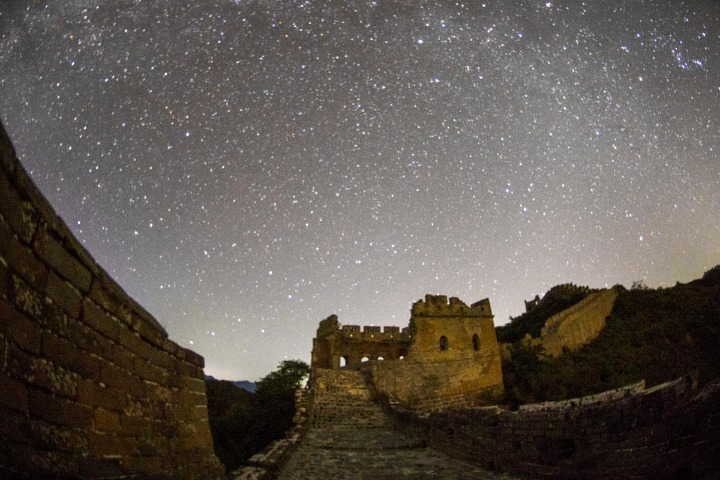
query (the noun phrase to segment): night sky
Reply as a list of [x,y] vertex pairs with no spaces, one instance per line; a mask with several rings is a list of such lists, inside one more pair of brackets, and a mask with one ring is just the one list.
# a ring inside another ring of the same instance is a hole
[[720,3],[709,1],[561,1],[211,0],[68,0],[60,2],[0,0],[0,114],[23,163],[42,191],[94,258],[167,329],[172,339],[206,357],[206,373],[222,378],[256,380],[290,357],[308,361],[318,321],[336,312],[342,324],[408,325],[410,305],[428,293],[458,296],[468,304],[489,296],[498,325],[525,311],[523,302],[562,282],[602,287],[642,280],[651,288],[697,278],[720,261]]

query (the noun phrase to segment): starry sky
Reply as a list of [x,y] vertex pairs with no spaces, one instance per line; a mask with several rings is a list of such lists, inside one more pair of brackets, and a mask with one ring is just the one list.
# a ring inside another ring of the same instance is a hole
[[308,361],[318,321],[336,312],[343,324],[407,326],[411,304],[428,293],[458,296],[468,304],[489,296],[498,325],[525,311],[523,301],[564,282],[599,287],[642,280],[651,288],[693,279],[720,262],[720,3],[711,1],[411,0],[67,0],[63,2],[0,0],[0,114],[22,161],[41,190],[95,259],[166,328],[173,340],[206,356],[206,372],[220,378],[256,380],[290,357]]

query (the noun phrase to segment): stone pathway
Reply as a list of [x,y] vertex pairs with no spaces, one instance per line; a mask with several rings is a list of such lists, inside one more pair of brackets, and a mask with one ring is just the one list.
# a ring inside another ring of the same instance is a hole
[[311,428],[279,475],[279,480],[392,480],[399,479],[418,480],[441,479],[454,480],[511,479],[506,476],[497,476],[483,469],[449,457],[425,447],[417,441],[393,430],[373,428],[366,429],[324,427]]
[[475,466],[447,456],[424,446],[423,442],[394,430],[392,423],[375,401],[362,374],[356,371],[333,371],[320,374],[315,380],[314,399],[312,406],[311,425],[276,478],[280,480],[423,480],[435,479],[458,480],[511,479],[506,476],[499,476]]

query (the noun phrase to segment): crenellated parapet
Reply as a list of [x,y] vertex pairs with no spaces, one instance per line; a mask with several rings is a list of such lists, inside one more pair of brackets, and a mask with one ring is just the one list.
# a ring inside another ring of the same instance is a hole
[[447,296],[441,295],[435,295],[427,294],[424,300],[419,300],[413,304],[411,313],[413,317],[418,316],[462,317],[485,316],[492,316],[489,299],[484,299],[474,303],[469,306],[456,297],[450,297],[449,302]]
[[398,326],[384,326],[386,327],[375,326],[342,325],[338,333],[340,337],[349,340],[378,341],[376,342],[403,340],[410,340],[409,330],[407,327],[401,330]]

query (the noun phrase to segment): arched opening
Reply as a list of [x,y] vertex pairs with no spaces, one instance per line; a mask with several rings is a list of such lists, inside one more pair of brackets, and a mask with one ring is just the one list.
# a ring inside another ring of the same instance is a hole
[[472,338],[472,340],[473,350],[478,351],[480,350],[480,338],[478,334],[476,333],[475,333]]
[[361,359],[361,363],[365,363],[369,361],[369,357],[367,356],[363,356]]
[[442,337],[441,335],[439,342],[439,346],[441,351],[445,351],[448,350],[449,346],[449,343],[447,337],[443,335]]
[[384,359],[384,357],[380,356],[376,359],[379,361],[383,361]]
[[398,359],[403,360],[407,355],[408,354],[407,349],[403,348],[401,348],[398,353]]
[[347,366],[347,359],[348,358],[340,356],[340,368],[343,368]]

